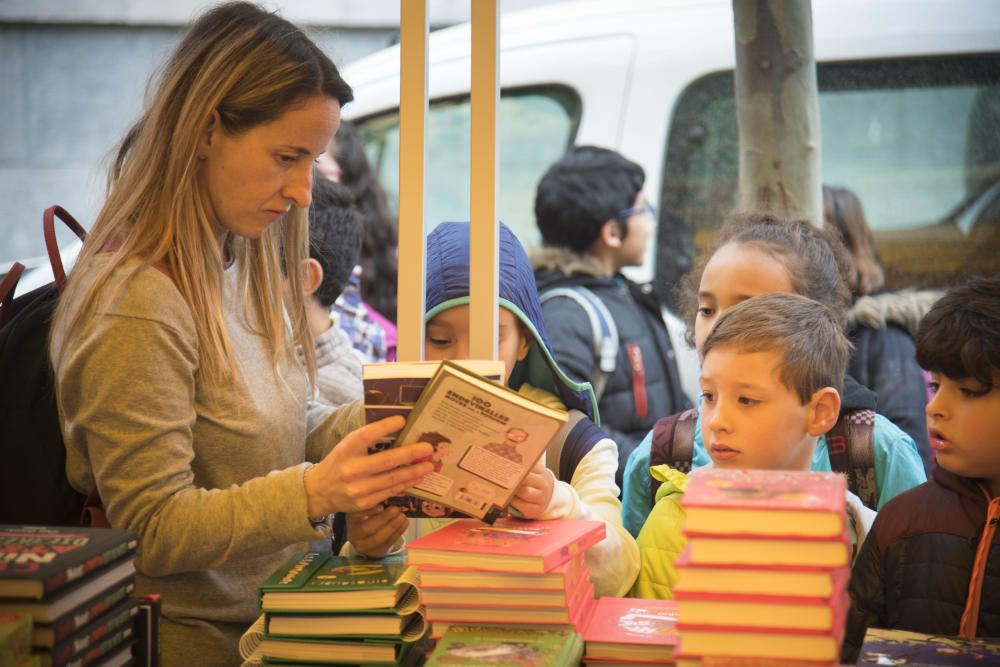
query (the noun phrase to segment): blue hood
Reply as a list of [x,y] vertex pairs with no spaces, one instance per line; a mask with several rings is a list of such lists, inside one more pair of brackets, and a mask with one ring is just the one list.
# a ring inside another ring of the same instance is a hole
[[[590,383],[573,381],[564,374],[550,354],[541,305],[531,264],[519,240],[507,226],[499,223],[499,304],[519,318],[534,338],[534,343],[525,359],[515,365],[508,384],[515,389],[526,383],[557,395],[567,407],[580,410],[597,423],[598,419],[596,400]],[[426,322],[446,309],[469,303],[469,286],[470,228],[468,222],[447,222],[439,225],[427,238],[426,259]]]

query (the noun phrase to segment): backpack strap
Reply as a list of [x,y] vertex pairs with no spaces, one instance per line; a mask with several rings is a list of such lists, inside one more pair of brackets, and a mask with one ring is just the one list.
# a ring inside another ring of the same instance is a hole
[[616,357],[619,345],[618,332],[610,313],[604,303],[586,287],[580,286],[556,287],[546,291],[540,297],[542,305],[553,298],[563,297],[571,299],[583,309],[591,325],[595,358],[598,362],[591,380],[597,400],[602,396],[608,376],[614,372],[616,365]]
[[858,496],[864,505],[876,511],[878,506],[878,489],[875,471],[873,434],[876,413],[869,409],[845,410],[832,429],[826,434],[828,453],[832,470],[846,475],[849,490]]
[[567,439],[574,428],[587,415],[577,410],[570,410],[568,413],[568,419],[553,438],[547,447],[544,454],[546,467],[554,473],[557,479],[569,482],[569,479],[563,480],[562,472],[563,470],[563,451]]
[[[690,473],[692,463],[694,431],[698,414],[696,407],[687,410],[658,420],[654,425],[650,456],[650,467],[665,464],[684,473]],[[657,492],[662,482],[649,474],[651,508]]]
[[43,230],[47,252],[53,272],[53,276],[58,290],[61,294],[66,281],[66,277],[56,236],[54,220],[57,217],[72,230],[81,241],[85,240],[86,232],[82,225],[70,214],[60,206],[54,205],[45,210],[43,214]]
[[14,262],[0,283],[0,329],[4,326],[10,317],[10,310],[15,289],[25,269],[24,265],[18,262]]

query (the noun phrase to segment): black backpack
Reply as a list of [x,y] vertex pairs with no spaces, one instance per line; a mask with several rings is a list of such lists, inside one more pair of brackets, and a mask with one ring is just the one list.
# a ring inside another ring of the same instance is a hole
[[[846,475],[849,490],[858,496],[864,505],[874,510],[878,508],[878,490],[876,481],[873,451],[873,432],[876,413],[872,409],[843,409],[834,427],[826,435],[829,456],[832,470]],[[698,414],[696,407],[683,412],[662,418],[655,423],[650,454],[650,467],[666,464],[684,473],[690,472],[693,452],[694,430]],[[655,502],[656,492],[662,483],[650,475],[650,502]]]
[[0,284],[0,462],[0,523],[46,525],[79,525],[92,522],[84,518],[84,508],[89,504],[96,505],[96,496],[89,500],[70,486],[66,476],[66,455],[56,403],[53,374],[48,349],[50,322],[66,278],[56,239],[54,218],[58,216],[82,241],[86,233],[82,226],[60,206],[53,206],[45,211],[43,218],[45,241],[55,281],[16,298],[11,297],[25,267],[16,262]]

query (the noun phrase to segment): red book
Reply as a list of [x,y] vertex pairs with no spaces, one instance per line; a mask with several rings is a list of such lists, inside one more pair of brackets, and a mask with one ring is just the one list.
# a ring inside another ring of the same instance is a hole
[[[423,604],[444,606],[453,605],[481,605],[485,599],[498,606],[559,607],[565,608],[571,604],[582,577],[587,578],[586,568],[576,567],[561,578],[562,588],[540,588],[527,581],[521,586],[496,587],[488,588],[472,585],[461,587],[437,587],[426,585],[424,581],[425,570],[421,570],[421,595]],[[570,569],[570,562],[560,566],[556,569]],[[545,575],[518,575],[523,579]]]
[[504,518],[491,525],[486,525],[477,520],[470,519],[460,520],[411,542],[407,547],[409,564],[419,566],[431,565],[469,569],[508,572],[549,572],[605,538],[605,524],[599,521],[577,520],[527,521]]
[[420,566],[420,588],[425,591],[429,589],[444,590],[498,590],[521,589],[556,591],[572,590],[578,577],[587,572],[582,553],[575,558],[554,568],[550,572],[538,573],[501,572]]
[[495,604],[492,597],[488,595],[481,595],[478,605],[426,605],[426,618],[432,622],[443,621],[454,624],[460,623],[481,624],[479,623],[548,625],[555,624],[565,624],[578,625],[594,598],[594,589],[589,579],[583,579],[574,593],[569,605],[561,607],[517,607]]
[[582,633],[585,641],[585,661],[629,661],[661,664],[672,661],[679,641],[679,636],[675,626],[678,616],[678,607],[676,602],[669,600],[657,600],[604,597],[597,600],[595,609]]
[[744,470],[705,468],[692,475],[681,501],[686,513],[684,532],[689,536],[709,536],[790,538],[799,539],[840,539],[846,530],[846,478],[841,474],[805,471]]

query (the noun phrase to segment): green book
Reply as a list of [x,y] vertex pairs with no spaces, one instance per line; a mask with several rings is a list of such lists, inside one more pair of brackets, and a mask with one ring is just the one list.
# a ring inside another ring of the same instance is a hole
[[449,665],[504,667],[523,667],[528,664],[534,667],[558,667],[580,664],[583,652],[583,640],[575,631],[566,629],[552,630],[512,627],[489,627],[470,625],[451,625],[440,640],[425,667],[441,667]]
[[33,622],[30,615],[17,612],[0,612],[0,665],[15,665],[23,657],[30,654]]
[[379,639],[333,640],[305,639],[282,639],[265,637],[258,648],[258,653],[263,664],[343,664],[362,665],[409,664],[413,654],[422,652],[416,645],[395,641]]
[[259,590],[259,608],[265,612],[318,613],[341,612],[345,611],[379,613],[391,612],[401,615],[410,615],[419,608],[418,573],[414,568],[409,568],[401,556],[390,557],[375,561],[353,557],[343,557],[325,552],[305,552],[295,554],[266,580]]

